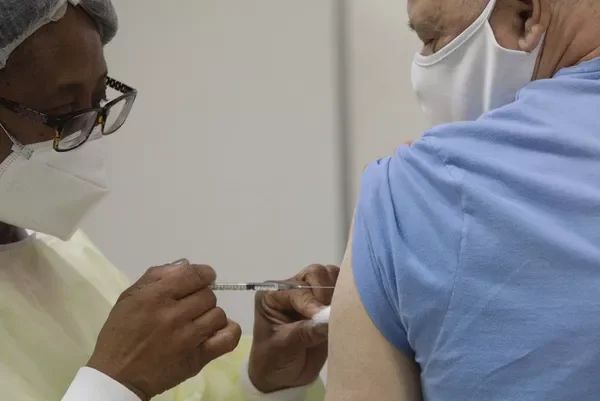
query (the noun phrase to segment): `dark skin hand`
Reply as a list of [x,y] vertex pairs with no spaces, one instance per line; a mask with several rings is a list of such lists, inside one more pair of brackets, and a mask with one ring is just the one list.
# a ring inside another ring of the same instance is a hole
[[[256,388],[265,393],[310,384],[317,379],[327,358],[328,346],[328,325],[316,325],[309,319],[332,302],[333,289],[315,289],[313,290],[295,290],[276,292],[261,292],[256,295],[254,336],[249,365],[249,376]],[[335,266],[312,265],[288,281],[294,283],[304,283],[314,286],[335,286],[340,269]]]
[[211,361],[235,349],[241,336],[241,329],[237,324],[228,320],[224,311],[216,306],[216,296],[208,287],[216,278],[214,271],[208,266],[193,265],[185,263],[152,268],[137,282],[122,294],[109,316],[100,334],[93,354],[87,365],[106,374],[130,389],[145,401],[174,387],[187,379],[196,375]]

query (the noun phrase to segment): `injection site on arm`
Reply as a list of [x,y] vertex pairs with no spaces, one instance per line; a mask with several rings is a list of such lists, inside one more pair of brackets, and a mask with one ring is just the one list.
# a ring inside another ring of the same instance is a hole
[[336,291],[334,296],[330,324],[330,350],[326,401],[369,401],[373,400],[384,401],[417,401],[421,399],[418,369],[415,362],[388,342],[373,324],[361,302],[354,280],[351,252],[352,239],[348,245]]

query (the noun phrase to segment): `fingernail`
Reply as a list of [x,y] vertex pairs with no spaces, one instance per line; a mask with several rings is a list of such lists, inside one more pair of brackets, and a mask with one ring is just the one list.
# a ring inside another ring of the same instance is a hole
[[185,257],[184,259],[180,259],[170,264],[176,266],[182,265],[186,265],[190,263],[189,262]]

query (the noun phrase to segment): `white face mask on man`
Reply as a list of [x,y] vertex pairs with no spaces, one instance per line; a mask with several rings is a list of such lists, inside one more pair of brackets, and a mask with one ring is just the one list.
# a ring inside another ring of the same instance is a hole
[[486,112],[513,102],[518,91],[531,81],[539,53],[543,42],[532,52],[517,51],[504,48],[497,42],[489,20],[497,0],[491,0],[476,21],[450,43],[434,54],[426,56],[419,54],[415,56],[412,69],[412,77],[413,87],[427,117],[433,125],[461,121],[468,121],[477,119]]
[[81,221],[102,198],[108,194],[108,187],[106,169],[108,152],[107,141],[100,139],[90,140],[78,149],[63,153],[54,151],[52,141],[22,146],[0,125],[0,134],[6,134],[14,142],[13,151],[0,165],[0,222],[6,223],[51,235],[65,240],[69,239],[78,228]]

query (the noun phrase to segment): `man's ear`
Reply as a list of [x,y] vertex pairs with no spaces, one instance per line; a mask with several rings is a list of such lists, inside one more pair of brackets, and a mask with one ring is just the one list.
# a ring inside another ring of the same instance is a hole
[[519,0],[522,6],[522,10],[518,16],[522,24],[522,34],[518,41],[519,46],[519,50],[530,52],[536,49],[542,41],[544,33],[544,28],[541,23],[541,17],[542,13],[541,8],[541,4],[542,0]]
[[495,8],[491,16],[489,21],[494,33],[496,39],[499,45],[507,49],[530,52],[537,48],[543,38],[544,31],[542,23],[542,3],[548,0],[497,0]]

